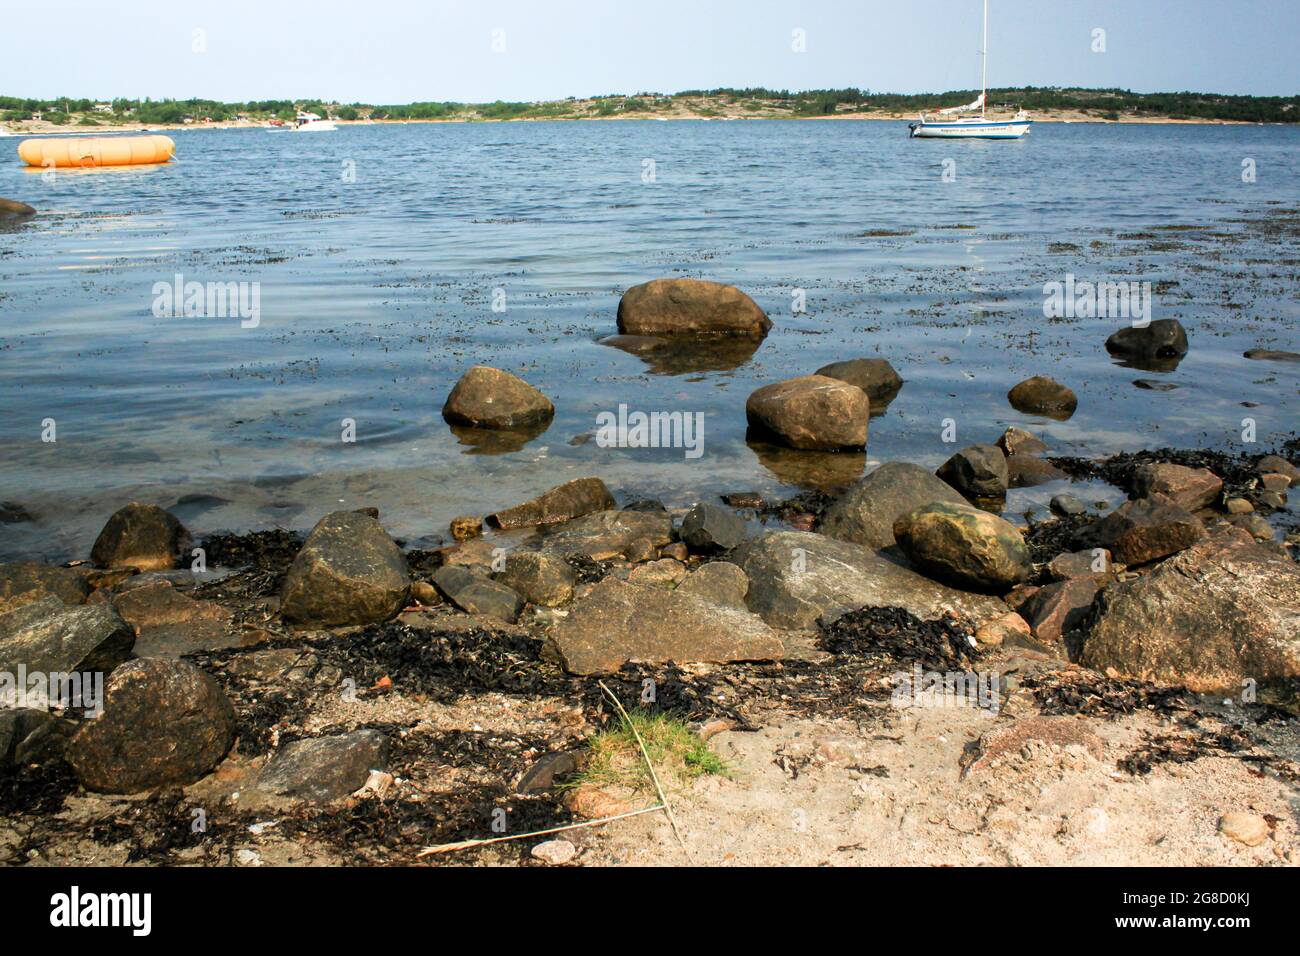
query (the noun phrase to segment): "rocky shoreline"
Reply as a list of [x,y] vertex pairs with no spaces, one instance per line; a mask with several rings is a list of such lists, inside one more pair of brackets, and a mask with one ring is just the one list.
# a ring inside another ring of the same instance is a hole
[[[100,675],[103,695],[71,705],[0,709],[0,859],[10,863],[146,862],[155,864],[641,862],[670,839],[646,820],[575,832],[572,853],[537,837],[426,859],[422,847],[560,826],[635,810],[635,794],[583,780],[592,737],[617,722],[601,683],[629,706],[674,716],[734,765],[735,779],[703,779],[673,798],[705,806],[764,793],[777,808],[801,773],[826,800],[861,801],[931,752],[919,742],[895,764],[872,749],[933,721],[955,723],[926,772],[948,781],[947,813],[976,791],[997,802],[1038,779],[1189,773],[1226,761],[1259,785],[1204,798],[1223,801],[1212,833],[1187,848],[1190,862],[1216,862],[1247,846],[1258,863],[1297,862],[1296,824],[1279,813],[1300,777],[1300,572],[1286,495],[1300,476],[1298,442],[1250,456],[1166,449],[1091,461],[1056,456],[1035,434],[1013,426],[994,443],[965,446],[934,472],[905,461],[886,462],[841,492],[774,502],[742,490],[680,510],[614,493],[597,475],[575,479],[492,513],[452,521],[453,545],[409,550],[387,534],[378,508],[325,513],[305,537],[285,531],[194,536],[175,516],[153,505],[131,504],[109,516],[86,561],[0,564],[0,674]],[[906,385],[886,360],[862,358],[759,387],[743,409],[753,433],[795,452],[832,453],[866,447],[870,423]],[[740,289],[676,278],[629,289],[618,312],[618,335],[673,347],[763,338],[772,322]],[[470,440],[532,435],[556,414],[548,397],[509,372],[476,365],[449,392],[442,416]],[[1114,509],[1060,493],[1048,518],[1019,526],[1004,510],[1008,490],[1068,478],[1101,478],[1129,495]],[[1170,361],[1189,348],[1181,325],[1169,319],[1116,333],[1105,348],[1133,360]],[[980,701],[899,700],[900,673],[987,674]],[[1066,385],[1038,375],[1010,390],[1010,406],[1036,415],[1068,419],[1080,400]],[[723,851],[699,821],[695,851],[715,863]],[[1095,813],[1079,807],[1069,838],[1095,836]],[[768,843],[739,862],[782,862]],[[991,859],[1030,863],[990,841]]]

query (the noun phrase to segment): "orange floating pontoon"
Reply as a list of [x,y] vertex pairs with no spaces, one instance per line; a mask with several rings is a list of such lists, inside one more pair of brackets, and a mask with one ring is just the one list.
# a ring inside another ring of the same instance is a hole
[[18,145],[18,154],[29,166],[86,168],[165,163],[174,155],[175,144],[169,137],[159,135],[95,138],[68,137],[27,139]]

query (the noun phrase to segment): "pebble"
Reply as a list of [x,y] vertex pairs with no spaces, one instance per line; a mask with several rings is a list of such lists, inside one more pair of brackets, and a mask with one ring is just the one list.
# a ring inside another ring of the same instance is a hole
[[1254,507],[1247,499],[1239,497],[1229,498],[1225,503],[1226,510],[1229,514],[1236,515],[1247,514],[1253,512]]
[[532,857],[549,865],[563,865],[572,861],[577,856],[577,849],[574,844],[567,840],[558,839],[544,842],[534,847],[531,851]]
[[1231,812],[1220,818],[1219,831],[1230,838],[1247,846],[1259,846],[1268,839],[1271,831],[1267,821],[1260,815],[1242,812]]

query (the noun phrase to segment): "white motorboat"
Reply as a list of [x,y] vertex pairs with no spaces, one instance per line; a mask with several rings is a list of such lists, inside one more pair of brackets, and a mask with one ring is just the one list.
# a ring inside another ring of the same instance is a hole
[[[987,92],[987,60],[988,0],[984,0],[981,93],[973,103],[938,111],[934,120],[921,113],[918,121],[908,126],[911,138],[939,138],[1018,139],[1026,134],[1033,122],[1022,108],[1010,119],[1000,119],[988,116],[986,108]],[[941,119],[949,116],[957,117],[953,119]],[[978,109],[978,116],[973,115]]]
[[299,132],[324,132],[337,130],[337,125],[331,120],[325,119],[314,113],[299,110],[293,130]]

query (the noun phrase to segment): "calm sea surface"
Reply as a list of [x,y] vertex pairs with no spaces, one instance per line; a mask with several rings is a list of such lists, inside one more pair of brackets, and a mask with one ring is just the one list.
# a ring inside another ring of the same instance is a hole
[[[599,474],[619,496],[656,495],[676,507],[720,491],[784,492],[851,479],[876,462],[901,458],[937,467],[954,448],[941,442],[942,419],[954,419],[960,444],[994,440],[1009,423],[1035,429],[1058,453],[1086,455],[1165,445],[1242,449],[1243,419],[1253,419],[1260,447],[1271,447],[1298,427],[1300,365],[1243,359],[1251,347],[1300,351],[1300,128],[1040,124],[1023,142],[909,142],[904,123],[758,121],[473,124],[354,127],[316,136],[255,130],[175,132],[179,161],[163,167],[63,172],[48,182],[9,155],[0,164],[0,195],[32,203],[43,215],[0,235],[0,500],[22,505],[36,520],[0,526],[0,557],[83,558],[108,513],[132,498],[170,506],[197,532],[309,526],[326,510],[377,505],[393,534],[432,544],[454,516],[506,507],[571,477]],[[744,400],[755,387],[852,356],[887,356],[907,381],[899,398],[872,425],[867,455],[793,454],[745,441]],[[736,283],[772,315],[775,329],[753,354],[642,359],[605,344],[624,288],[671,274]],[[1178,317],[1189,330],[1191,354],[1172,372],[1124,368],[1102,346],[1121,319],[1044,319],[1043,284],[1072,274],[1079,280],[1151,282],[1154,318]],[[519,448],[463,444],[439,415],[447,391],[465,369],[480,362],[516,372],[552,397],[558,412],[549,430]],[[610,449],[579,439],[622,402],[634,410],[703,412],[705,455],[688,460],[680,449]],[[243,329],[238,318],[155,318],[153,285],[181,274],[186,281],[260,283],[260,325]],[[1067,423],[1022,416],[1006,403],[1009,386],[1034,374],[1050,374],[1078,391],[1081,407]],[[1041,505],[1059,486],[1015,493],[1009,511]],[[41,442],[44,420],[54,419],[57,442]],[[342,442],[343,419],[355,421],[356,442]],[[1135,387],[1136,379],[1177,386],[1167,391]],[[1256,182],[1243,182],[1243,160],[1253,160]],[[795,290],[805,290],[806,312],[794,311]]]

